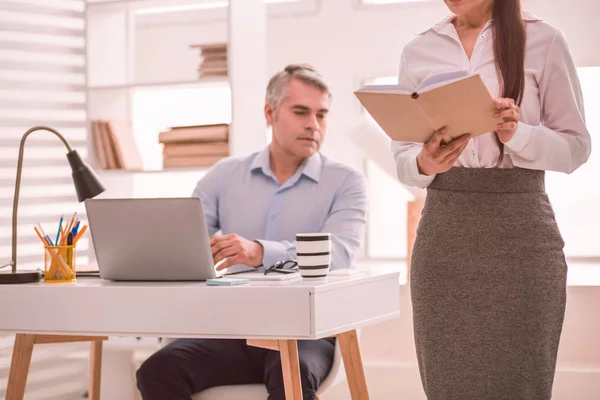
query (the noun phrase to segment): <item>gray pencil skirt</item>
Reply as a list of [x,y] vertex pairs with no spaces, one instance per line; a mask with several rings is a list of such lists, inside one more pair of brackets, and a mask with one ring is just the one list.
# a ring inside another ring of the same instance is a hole
[[428,400],[541,400],[550,399],[565,308],[567,268],[563,251],[564,243],[555,221],[555,216],[544,187],[544,172],[524,169],[489,169],[453,168],[448,172],[438,175],[429,187],[412,255],[411,290],[414,318],[414,332],[421,378]]

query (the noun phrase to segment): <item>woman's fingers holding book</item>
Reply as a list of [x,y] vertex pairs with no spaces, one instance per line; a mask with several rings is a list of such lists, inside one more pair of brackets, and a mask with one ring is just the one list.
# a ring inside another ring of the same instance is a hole
[[421,173],[425,175],[431,175],[438,173],[445,172],[450,169],[456,160],[461,155],[469,141],[470,135],[466,134],[452,140],[447,144],[442,144],[442,140],[446,134],[445,130],[441,130],[436,132],[430,141],[424,145],[417,157],[417,165]]
[[430,140],[426,143],[425,144],[426,147],[432,148],[436,148],[441,146],[447,133],[447,129],[446,128],[442,128],[435,132],[434,133]]
[[466,147],[469,141],[470,135],[465,134],[451,142],[443,148],[441,150],[445,152],[445,162],[450,162],[453,164],[460,156]]

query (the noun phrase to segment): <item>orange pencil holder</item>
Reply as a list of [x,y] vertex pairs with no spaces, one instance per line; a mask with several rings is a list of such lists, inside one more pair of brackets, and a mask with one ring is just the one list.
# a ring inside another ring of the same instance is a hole
[[58,246],[44,246],[44,282],[51,283],[72,282],[76,280],[76,245],[60,245]]

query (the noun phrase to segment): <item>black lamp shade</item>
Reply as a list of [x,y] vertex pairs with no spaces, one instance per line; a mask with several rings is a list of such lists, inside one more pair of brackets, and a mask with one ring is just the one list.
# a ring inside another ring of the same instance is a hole
[[72,176],[78,199],[81,202],[87,199],[92,198],[105,191],[105,187],[101,183],[94,171],[84,162],[76,150],[67,153],[67,157],[72,170]]

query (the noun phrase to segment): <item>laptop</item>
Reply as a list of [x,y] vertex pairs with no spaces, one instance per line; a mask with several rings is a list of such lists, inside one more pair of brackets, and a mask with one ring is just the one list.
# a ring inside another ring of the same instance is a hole
[[159,198],[157,199],[88,199],[85,203],[91,237],[97,260],[100,278],[117,281],[202,281],[218,277],[215,269],[201,200],[197,198]]

